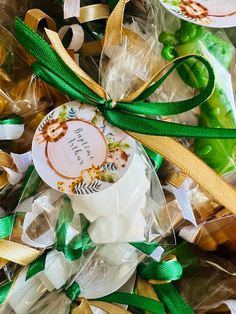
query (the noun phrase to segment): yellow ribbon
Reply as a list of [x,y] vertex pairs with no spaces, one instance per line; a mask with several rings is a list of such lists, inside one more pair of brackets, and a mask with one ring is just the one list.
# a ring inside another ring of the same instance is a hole
[[98,3],[100,4],[95,4],[87,6],[81,7],[80,10],[80,16],[76,18],[78,19],[80,23],[83,23],[101,19],[105,19],[109,17],[110,13],[110,11],[109,7],[105,4],[104,4]]
[[126,310],[120,306],[105,302],[99,301],[95,301],[87,300],[83,298],[81,298],[80,301],[81,302],[79,306],[78,306],[72,310],[72,314],[92,314],[93,312],[91,308],[91,305],[101,309],[107,313],[108,314],[132,314],[130,311]]
[[[150,283],[144,279],[138,276],[137,278],[136,285],[137,290],[138,294],[138,295],[146,297],[152,299],[156,301],[159,301],[159,298],[158,298],[156,293],[151,283]],[[153,314],[150,312],[146,312],[146,314]]]
[[42,252],[29,247],[18,243],[7,240],[0,239],[0,258],[2,258],[8,261],[11,261],[22,266],[24,266],[28,265],[38,258],[38,257],[42,255]]
[[[221,204],[236,214],[236,193],[232,187],[228,184],[200,159],[173,139],[167,137],[143,135],[131,132],[126,132],[142,144],[163,156],[167,160],[180,168],[182,172],[189,176],[199,184],[217,200]],[[62,59],[83,82],[97,94],[105,99],[108,99],[108,95],[104,89],[87,75],[75,62],[68,54],[61,41],[57,33],[50,30],[45,30],[53,47]],[[140,88],[121,101],[131,101],[139,95],[159,77],[166,69],[171,64],[169,64],[153,75],[153,77]]]
[[122,39],[123,33],[122,34],[123,28],[123,18],[124,14],[125,6],[129,1],[130,0],[120,0],[112,12],[107,22],[106,28],[104,45],[119,45],[122,43]]
[[57,27],[55,21],[49,16],[45,13],[39,9],[33,8],[35,9],[28,10],[26,14],[24,22],[37,33],[39,25],[42,20],[45,20],[49,29],[51,29],[55,31],[57,30]]
[[[10,155],[2,151],[0,151],[0,168],[3,167],[9,168],[12,169],[14,168],[14,163]],[[7,184],[8,186],[8,181],[7,172],[4,171],[0,176],[0,189],[4,188]]]

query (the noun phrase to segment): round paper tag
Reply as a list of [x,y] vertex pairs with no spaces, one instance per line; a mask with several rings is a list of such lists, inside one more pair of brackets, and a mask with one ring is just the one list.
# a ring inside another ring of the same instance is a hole
[[51,187],[67,194],[88,194],[101,191],[109,187],[120,179],[128,169],[134,153],[135,145],[135,141],[121,130],[110,125],[94,107],[76,102],[70,102],[55,109],[45,117],[37,129],[34,136],[32,147],[32,156],[35,167],[42,179]]
[[163,5],[172,13],[180,18],[188,21],[193,23],[209,27],[224,28],[236,26],[236,0],[226,0],[228,1],[220,0],[196,0],[198,1],[190,0],[160,0]]

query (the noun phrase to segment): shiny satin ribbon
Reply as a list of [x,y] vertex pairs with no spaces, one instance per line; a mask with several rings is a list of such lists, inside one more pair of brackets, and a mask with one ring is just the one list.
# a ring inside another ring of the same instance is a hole
[[17,139],[21,137],[24,131],[24,128],[23,119],[19,117],[12,117],[14,118],[9,118],[1,120],[0,121],[0,140],[13,140]]
[[80,15],[80,0],[64,0],[64,17],[65,19],[75,17]]
[[[128,133],[142,143],[142,144],[161,155],[171,162],[178,166],[181,170],[191,177],[198,183],[205,188],[206,191],[212,194],[217,201],[233,212],[236,212],[235,204],[236,200],[236,192],[211,169],[203,162],[180,144],[172,139],[161,136],[145,135],[132,132]],[[104,89],[95,82],[81,69],[78,66],[68,55],[61,42],[57,34],[51,31],[47,30],[48,37],[52,43],[54,48],[58,53],[62,59],[85,84],[100,97],[104,99],[109,99],[109,97]],[[153,76],[150,81],[145,84],[139,89],[124,99],[123,101],[130,101],[144,92],[150,84],[153,84],[150,88],[153,88],[154,84],[155,79],[159,77],[164,70],[162,69],[161,71]],[[173,124],[173,129],[175,131],[178,125]],[[169,110],[170,104],[164,107]],[[123,123],[122,119],[120,119],[118,123]],[[18,20],[18,32],[20,26]],[[88,101],[88,98],[84,98],[84,101]],[[22,35],[18,34],[20,40]],[[132,108],[137,108],[133,104]],[[146,107],[149,103],[145,103]],[[205,129],[207,134],[208,129]],[[205,136],[203,132],[202,136]],[[125,128],[126,123],[123,128]]]
[[[10,169],[13,168],[14,164],[14,163],[11,156],[8,154],[2,151],[0,151],[0,168],[1,168],[5,167]],[[9,181],[8,183],[7,171],[6,173],[4,169],[4,171],[0,176],[0,189],[1,189],[8,185]]]
[[25,266],[31,263],[39,257],[39,256],[43,253],[39,251],[26,246],[18,243],[7,240],[0,239],[0,257],[7,260],[23,266]]
[[[139,279],[138,277],[137,285],[137,289],[139,294],[152,298],[160,300],[165,306],[165,310],[173,314],[193,314],[193,311],[180,295],[176,289],[172,284],[171,281],[178,280],[181,278],[182,272],[182,267],[177,260],[175,256],[169,256],[159,263],[151,261],[151,263],[142,263],[139,267],[139,275],[147,280]],[[152,286],[151,288],[150,283]]]
[[33,8],[35,9],[28,10],[25,17],[25,23],[36,32],[37,32],[39,25],[42,20],[45,20],[47,24],[49,29],[51,29],[55,31],[57,30],[57,27],[55,21],[49,16],[45,13],[39,9]]
[[80,14],[77,18],[81,24],[84,23],[101,19],[105,19],[109,17],[110,13],[110,11],[109,7],[105,4],[98,3],[100,4],[95,4],[87,6],[84,6],[80,8]]
[[77,51],[82,47],[84,40],[84,32],[81,26],[77,24],[71,24],[73,25],[68,25],[64,26],[60,29],[58,33],[61,40],[63,40],[64,37],[69,30],[73,31],[72,32],[72,37],[70,42],[67,48],[69,50]]

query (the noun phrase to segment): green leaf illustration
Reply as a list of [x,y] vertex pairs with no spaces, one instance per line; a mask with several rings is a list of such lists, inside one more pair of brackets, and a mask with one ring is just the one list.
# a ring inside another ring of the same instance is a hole
[[110,183],[114,183],[118,181],[118,177],[117,175],[106,170],[104,171],[103,171],[99,174],[98,179],[101,181]]
[[59,117],[60,120],[67,120],[67,107],[65,106],[63,106],[61,112],[60,112],[58,117]]
[[109,151],[113,151],[117,148],[122,149],[120,150],[125,150],[129,148],[130,146],[129,144],[125,143],[115,142],[110,143],[108,145]]

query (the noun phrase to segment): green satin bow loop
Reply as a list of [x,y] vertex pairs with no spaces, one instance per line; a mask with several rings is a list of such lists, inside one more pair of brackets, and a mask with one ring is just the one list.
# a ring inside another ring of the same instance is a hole
[[15,220],[15,214],[7,216],[6,217],[0,218],[0,239],[4,239],[10,236],[12,232],[14,226]]
[[0,120],[0,125],[6,125],[23,124],[23,119],[20,117],[17,116],[15,117],[3,119]]
[[67,289],[65,291],[66,294],[70,300],[74,301],[79,298],[81,291],[79,284],[77,282],[73,282],[71,286]]
[[[164,307],[169,311],[174,314],[190,314],[194,313],[188,305],[182,298],[172,284],[155,284],[154,288],[157,293],[157,295],[161,302],[156,301],[148,298],[137,295],[125,293],[121,293],[117,292],[105,297],[98,299],[100,301],[111,302],[125,304],[131,306],[140,308],[140,309],[154,313],[164,313]],[[146,279],[157,279],[162,281],[166,280],[170,281],[180,279],[182,272],[182,267],[176,260],[172,259],[160,262],[156,262],[150,261],[145,264],[141,264],[138,271],[140,276]]]
[[9,292],[13,284],[13,282],[7,282],[0,286],[0,305],[2,305],[6,299]]
[[30,265],[28,268],[26,276],[26,280],[30,279],[32,277],[38,273],[44,270],[45,269],[46,255],[47,254],[45,254],[41,256],[36,260],[32,263]]
[[[236,129],[230,129],[204,128],[184,125],[151,119],[140,115],[150,116],[171,115],[181,113],[194,108],[206,100],[213,93],[215,79],[213,71],[208,62],[200,56],[192,55],[186,56],[175,60],[172,66],[161,79],[146,89],[136,100],[129,103],[120,101],[115,102],[110,99],[104,99],[98,95],[85,85],[82,81],[61,59],[58,55],[43,38],[38,35],[18,18],[16,20],[16,35],[21,44],[35,57],[37,61],[33,66],[34,73],[42,79],[65,93],[70,97],[88,103],[97,107],[103,114],[106,120],[115,126],[125,130],[143,134],[167,136],[188,137],[228,138],[236,138]],[[145,101],[165,80],[172,72],[191,58],[193,58],[204,64],[208,72],[208,84],[199,94],[190,99],[171,103],[150,103]]]
[[142,262],[139,266],[139,273],[142,278],[150,280],[150,279],[154,280],[163,281],[171,281],[180,279],[180,278],[182,274],[182,267],[180,263],[176,260],[170,260],[166,261],[157,262],[153,261],[149,261],[147,264],[143,263]]
[[[163,283],[169,281],[174,281],[180,279],[182,274],[182,267],[180,263],[174,258],[170,258],[169,260],[165,260],[158,262],[151,261],[145,264],[140,264],[138,269],[139,275],[145,279],[149,280],[150,283],[153,284],[153,287],[157,295],[160,300],[164,305],[167,311],[173,314],[190,314],[194,313],[193,311],[180,295],[172,283]],[[160,281],[160,283],[157,282]]]

